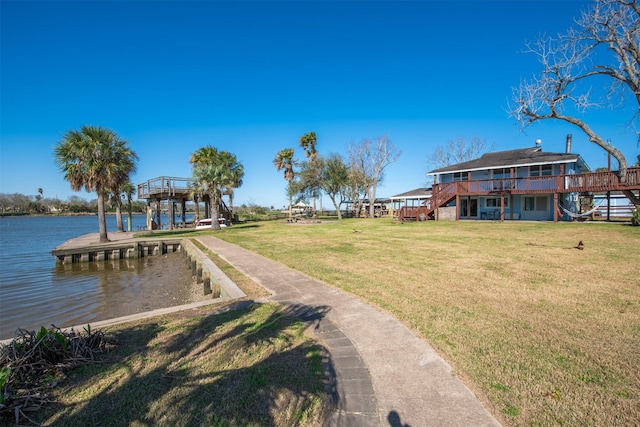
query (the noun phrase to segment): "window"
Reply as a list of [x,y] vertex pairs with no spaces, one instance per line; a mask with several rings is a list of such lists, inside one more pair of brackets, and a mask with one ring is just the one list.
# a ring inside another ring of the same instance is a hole
[[492,170],[493,178],[498,178],[496,179],[503,178],[510,178],[511,173],[509,168],[503,168],[499,169],[496,169]]
[[457,172],[453,174],[453,181],[467,181],[468,179],[468,173],[466,172]]
[[547,165],[542,165],[530,166],[530,176],[532,177],[543,176],[552,176],[553,174],[553,165],[549,164],[545,164]]
[[524,200],[524,210],[527,211],[533,211],[535,206],[535,197],[525,197]]
[[[500,198],[487,198],[486,201],[486,207],[489,208],[499,208],[500,206]],[[509,208],[509,200],[510,199],[506,198],[504,200],[505,204],[505,208]]]
[[536,197],[524,197],[524,211],[545,211],[547,208],[547,196],[538,196]]

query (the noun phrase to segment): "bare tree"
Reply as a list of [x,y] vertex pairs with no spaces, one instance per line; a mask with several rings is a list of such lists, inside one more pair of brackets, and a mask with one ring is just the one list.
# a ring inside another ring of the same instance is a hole
[[390,140],[388,136],[382,136],[373,140],[365,139],[360,144],[351,143],[348,148],[352,166],[356,168],[362,172],[363,181],[363,185],[369,201],[369,217],[374,218],[375,206],[374,208],[378,184],[383,180],[383,172],[386,167],[397,160],[401,153]]
[[364,186],[368,182],[361,168],[351,158],[347,166],[347,177],[345,185],[345,195],[351,203],[351,208],[354,215],[359,216],[362,209],[363,201],[364,197],[366,197],[368,187]]
[[493,143],[489,144],[486,140],[475,136],[471,138],[469,142],[465,141],[464,137],[460,136],[456,139],[451,139],[446,146],[437,146],[434,150],[432,154],[427,160],[428,165],[433,168],[439,168],[478,158],[485,153],[494,150],[495,147]]
[[[640,7],[637,0],[595,0],[594,5],[582,12],[572,28],[555,38],[545,36],[532,43],[527,43],[525,52],[537,55],[543,70],[529,81],[523,81],[518,88],[513,88],[513,100],[508,109],[510,115],[518,120],[523,127],[535,122],[548,119],[561,120],[576,126],[588,136],[589,140],[607,151],[618,161],[620,178],[624,181],[628,162],[622,152],[608,142],[584,121],[584,113],[597,107],[621,108],[627,103],[630,94],[640,109]],[[637,107],[628,122],[633,131],[640,136],[639,111]],[[591,86],[605,81],[609,84],[605,91],[593,91]]]

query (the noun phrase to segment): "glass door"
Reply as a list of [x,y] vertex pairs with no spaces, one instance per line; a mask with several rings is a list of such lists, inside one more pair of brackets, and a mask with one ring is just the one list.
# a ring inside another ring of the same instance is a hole
[[477,218],[478,214],[478,199],[475,198],[471,199],[465,198],[460,200],[461,204],[460,209],[460,218]]

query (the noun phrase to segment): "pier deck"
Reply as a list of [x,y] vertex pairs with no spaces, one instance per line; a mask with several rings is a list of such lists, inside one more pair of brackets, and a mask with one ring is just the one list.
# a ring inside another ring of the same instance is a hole
[[[56,247],[53,251],[64,250],[68,250],[82,248],[87,248],[93,246],[99,245],[99,233],[92,233],[74,238],[67,241]],[[136,240],[133,236],[134,232],[112,232],[107,234],[111,242],[105,244],[120,243],[129,241],[132,242]]]
[[181,238],[160,238],[156,237],[142,238],[134,238],[132,232],[122,233],[109,233],[110,242],[104,243],[99,243],[99,233],[92,233],[72,239],[55,248],[51,253],[61,263],[68,263],[111,260],[115,259],[138,258],[150,255],[161,254],[169,252],[175,252],[181,249]]
[[213,298],[224,297],[234,299],[246,296],[195,244],[188,239],[182,238],[167,238],[155,237],[149,232],[149,236],[139,237],[134,237],[132,232],[115,232],[108,235],[110,242],[104,243],[99,243],[99,233],[91,233],[68,240],[50,252],[60,263],[95,262],[102,262],[113,259],[135,258],[180,251],[187,257],[197,282],[203,284],[204,295],[213,294]]

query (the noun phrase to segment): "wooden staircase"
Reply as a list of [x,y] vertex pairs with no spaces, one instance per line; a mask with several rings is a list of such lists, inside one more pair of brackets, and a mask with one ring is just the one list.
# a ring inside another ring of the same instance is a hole
[[227,205],[223,200],[220,201],[219,210],[219,215],[220,217],[224,217],[227,221],[232,221],[232,213],[228,206]]
[[403,221],[416,221],[420,219],[434,219],[434,213],[436,209],[449,203],[456,197],[458,184],[457,182],[437,184],[432,188],[432,196],[420,206],[405,206],[401,208],[397,216],[398,220]]

